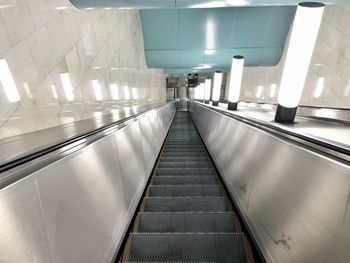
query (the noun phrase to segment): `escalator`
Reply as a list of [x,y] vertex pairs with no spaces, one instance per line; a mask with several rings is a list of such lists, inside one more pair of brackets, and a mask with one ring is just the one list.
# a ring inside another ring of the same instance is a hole
[[170,128],[169,133],[140,206],[126,241],[119,260],[121,262],[254,262],[253,254],[249,242],[242,230],[238,217],[212,162],[188,112],[177,112]]

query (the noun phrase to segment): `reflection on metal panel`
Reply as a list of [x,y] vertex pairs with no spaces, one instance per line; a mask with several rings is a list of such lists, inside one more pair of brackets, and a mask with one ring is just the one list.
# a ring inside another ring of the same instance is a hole
[[[147,112],[128,125],[76,151],[27,176],[22,180],[0,190],[0,222],[1,226],[0,235],[0,262],[19,262],[23,260],[31,262],[111,262],[120,244],[138,203],[151,170],[146,171],[146,167],[153,167],[158,153],[175,112],[175,103],[169,103],[163,107]],[[147,135],[143,136],[143,128],[156,127],[155,120],[163,124],[156,132],[148,130]],[[153,132],[153,146],[146,146],[143,142]],[[145,158],[144,154],[151,154],[151,157]]]
[[39,200],[37,196],[37,190],[34,182],[26,183],[19,186],[11,186],[8,188],[0,191],[0,262],[23,262],[24,257],[27,262],[51,262],[48,245],[46,240],[44,223],[41,217],[40,206]]
[[[38,184],[43,206],[46,222],[48,239],[53,259],[57,262],[101,262],[106,251],[112,242],[113,236],[116,235],[127,213],[127,209],[123,194],[122,178],[118,161],[117,150],[112,137],[106,137],[98,142],[90,145],[80,151],[57,162],[45,169],[38,172]],[[84,254],[80,249],[84,247]]]
[[118,131],[115,135],[118,152],[119,159],[121,166],[123,188],[126,204],[130,206],[133,205],[134,200],[133,200],[136,196],[133,194],[138,191],[140,186],[144,185],[145,177],[145,166],[141,139],[141,135],[138,122],[134,122],[134,123]]
[[140,130],[143,132],[141,133],[142,139],[141,137],[142,143],[143,152],[146,168],[146,172],[151,170],[153,167],[152,165],[151,167],[152,161],[156,156],[156,151],[155,153],[156,147],[155,142],[156,138],[154,137],[152,124],[154,123],[154,116],[153,114],[149,114],[146,118],[141,119],[139,123],[140,127]]
[[[268,133],[192,102],[190,110],[193,118],[224,180],[247,222],[257,242],[268,262],[350,262],[350,217],[348,209],[348,203],[350,188],[350,166],[344,164],[278,138]],[[216,120],[215,127],[213,121],[207,120]]]

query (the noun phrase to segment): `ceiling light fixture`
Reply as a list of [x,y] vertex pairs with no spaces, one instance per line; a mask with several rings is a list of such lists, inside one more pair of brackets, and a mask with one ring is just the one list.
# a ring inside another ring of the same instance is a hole
[[206,28],[206,49],[215,49],[215,31],[214,22],[210,17],[207,21]]

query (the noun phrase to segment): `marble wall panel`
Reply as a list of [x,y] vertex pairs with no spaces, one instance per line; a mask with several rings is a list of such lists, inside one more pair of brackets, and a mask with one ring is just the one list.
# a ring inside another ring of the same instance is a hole
[[[148,69],[145,62],[142,32],[138,10],[79,10],[72,6],[68,0],[2,0],[0,10],[0,61],[5,62],[11,74],[15,85],[10,85],[6,82],[4,73],[0,71],[0,138],[3,138],[56,126],[89,118],[97,118],[105,114],[111,114],[121,108],[156,104],[165,100],[165,77],[162,70],[156,70]],[[6,92],[15,89],[21,99],[17,102],[10,102]],[[97,100],[92,80],[98,83],[102,96],[102,100]],[[114,91],[118,96],[113,96],[111,85],[112,83]],[[65,81],[61,79],[65,75]]]

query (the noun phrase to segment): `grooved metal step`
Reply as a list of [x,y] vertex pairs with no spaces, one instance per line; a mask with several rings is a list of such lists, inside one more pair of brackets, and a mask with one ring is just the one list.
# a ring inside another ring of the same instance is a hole
[[247,262],[243,241],[243,237],[241,233],[205,233],[201,234],[195,233],[132,233],[129,238],[130,251],[128,257],[128,261],[148,261],[155,262],[164,261],[168,262],[181,261],[194,262],[209,261],[225,263],[230,263],[235,262],[239,263]]
[[164,196],[165,197],[176,196],[217,196],[215,197],[221,196],[225,196],[225,192],[224,192],[222,187],[218,185],[213,185],[215,186],[209,185],[163,185],[159,186],[155,185],[151,185],[148,190],[148,193],[150,197]]
[[177,176],[186,175],[216,175],[216,172],[214,168],[157,168],[155,172],[157,176],[158,175],[179,175]]
[[198,153],[192,152],[183,153],[179,152],[162,152],[161,157],[205,157],[209,158],[208,154],[205,152]]
[[209,185],[218,184],[220,183],[219,179],[214,176],[154,176],[152,183],[154,185],[182,185],[191,184],[189,185],[198,184]]
[[173,163],[182,162],[208,162],[210,159],[208,157],[204,156],[198,156],[200,157],[195,156],[193,157],[161,157],[159,161],[161,162],[159,163],[166,162],[175,162]]
[[178,149],[163,149],[163,151],[164,153],[173,152],[187,153],[188,152],[200,153],[204,153],[208,152],[203,148],[204,149],[196,149],[190,148],[186,149],[180,148]]
[[240,228],[235,224],[238,220],[234,213],[227,212],[219,213],[199,212],[161,213],[152,213],[144,212],[138,214],[137,223],[137,227],[134,228],[134,232],[207,232],[233,232],[240,231]]
[[230,203],[227,198],[221,197],[208,197],[210,198],[202,197],[145,197],[143,206],[144,210],[142,211],[151,212],[185,212],[189,211],[194,212],[231,212],[232,208]]
[[158,167],[161,168],[211,168],[213,167],[211,163],[207,161],[205,162],[163,162],[163,161],[159,163]]

